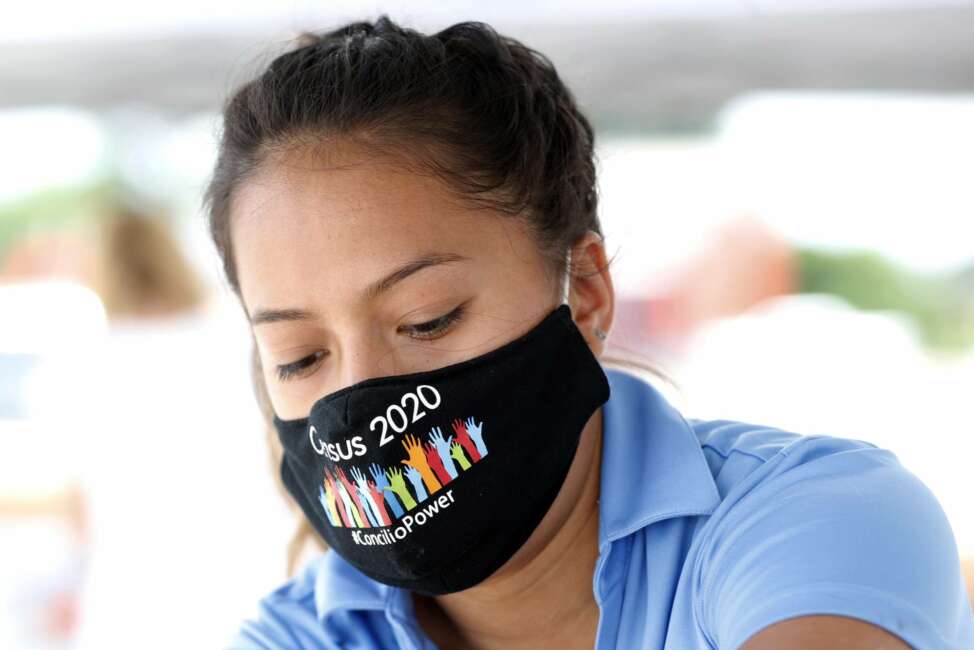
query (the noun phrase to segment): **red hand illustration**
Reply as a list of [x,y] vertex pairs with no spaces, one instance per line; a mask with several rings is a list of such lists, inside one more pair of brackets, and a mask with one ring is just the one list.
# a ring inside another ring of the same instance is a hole
[[335,509],[338,513],[345,527],[352,527],[352,522],[349,521],[348,516],[345,510],[337,496],[338,495],[338,491],[334,483],[334,479],[331,474],[327,469],[324,473],[324,479],[328,487],[334,495],[336,495],[336,505]]
[[378,489],[374,481],[369,480],[367,484],[369,492],[378,508],[382,523],[382,525],[387,526],[391,524],[391,520],[388,514],[385,506],[385,502],[382,490]]
[[369,520],[366,514],[358,494],[354,486],[348,479],[344,472],[343,468],[337,468],[337,473],[339,478],[342,482],[353,501],[364,524],[363,525],[367,527],[369,524]]
[[446,470],[444,466],[441,458],[435,446],[429,443],[424,443],[423,447],[425,452],[428,464],[432,469],[443,485],[447,484],[453,479]]
[[481,457],[474,442],[470,437],[465,425],[461,420],[456,419],[451,423],[456,434],[455,438],[463,447],[473,462],[479,461]]

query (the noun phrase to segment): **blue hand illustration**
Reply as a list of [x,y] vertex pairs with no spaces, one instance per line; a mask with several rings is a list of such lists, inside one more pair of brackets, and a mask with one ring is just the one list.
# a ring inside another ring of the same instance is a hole
[[378,513],[378,509],[373,500],[367,484],[367,480],[363,472],[358,467],[351,467],[350,472],[353,478],[367,517],[372,526],[381,526],[381,517]]
[[336,526],[340,525],[335,521],[331,510],[329,507],[325,491],[321,485],[319,485],[319,500],[325,512],[328,519],[331,524]]
[[449,438],[444,439],[441,429],[434,426],[429,435],[429,439],[435,447],[437,452],[441,459],[445,470],[453,480],[458,474],[452,458],[450,454],[450,442],[453,438],[452,434]]
[[382,489],[389,486],[389,481],[383,469],[376,463],[372,463],[369,470],[378,488]]
[[482,420],[479,424],[475,424],[473,417],[469,417],[465,422],[468,433],[475,444],[477,450],[483,458],[488,453],[482,437],[482,428],[483,424]]
[[403,516],[404,511],[394,493],[389,488],[389,481],[383,469],[378,464],[374,463],[368,468],[371,474],[379,491],[383,492],[386,503],[393,512],[396,518]]
[[417,495],[417,501],[421,502],[425,501],[428,495],[422,480],[422,475],[416,468],[407,465],[405,472],[406,476],[412,484]]

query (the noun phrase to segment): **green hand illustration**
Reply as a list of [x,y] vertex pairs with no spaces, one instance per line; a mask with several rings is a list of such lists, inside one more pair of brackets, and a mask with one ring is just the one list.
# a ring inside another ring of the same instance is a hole
[[391,488],[388,486],[382,489],[389,490],[398,495],[409,511],[415,508],[417,504],[407,489],[403,476],[402,470],[397,468],[391,468],[387,470]]
[[464,455],[462,446],[457,442],[453,442],[450,449],[451,455],[453,458],[457,460],[463,470],[467,470],[472,466]]

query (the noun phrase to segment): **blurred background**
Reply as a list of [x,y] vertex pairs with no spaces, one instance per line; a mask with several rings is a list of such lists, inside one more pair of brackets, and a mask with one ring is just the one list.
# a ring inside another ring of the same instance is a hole
[[618,302],[608,350],[653,362],[677,383],[661,387],[689,417],[736,419],[804,433],[858,438],[889,449],[936,494],[954,530],[959,553],[974,576],[972,385],[974,373],[974,1],[917,0],[669,0],[536,3],[281,1],[23,2],[0,23],[0,648],[120,648],[135,637],[143,648],[221,647],[265,594],[285,580],[285,547],[297,522],[276,488],[249,377],[249,334],[240,308],[222,283],[200,210],[201,193],[214,160],[220,101],[302,29],[322,29],[382,12],[427,32],[463,20],[481,20],[549,55],[596,126],[601,210]]

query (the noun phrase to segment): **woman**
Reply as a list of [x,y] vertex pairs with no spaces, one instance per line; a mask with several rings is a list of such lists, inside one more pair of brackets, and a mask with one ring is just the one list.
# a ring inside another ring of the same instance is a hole
[[232,648],[851,648],[974,647],[974,624],[950,527],[934,496],[887,451],[864,441],[795,433],[737,422],[684,419],[647,380],[606,363],[605,338],[612,325],[614,294],[597,212],[592,129],[546,57],[478,22],[461,23],[426,36],[384,17],[305,37],[229,98],[216,168],[206,195],[211,230],[228,279],[253,329],[256,389],[267,416],[281,484],[317,540],[331,547],[260,602],[260,616],[243,624]]

